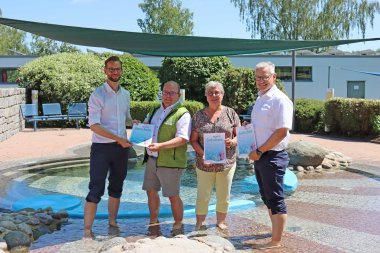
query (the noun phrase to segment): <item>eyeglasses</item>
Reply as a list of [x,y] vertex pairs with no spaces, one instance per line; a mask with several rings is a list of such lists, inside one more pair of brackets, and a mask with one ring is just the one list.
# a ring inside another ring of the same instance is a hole
[[222,95],[224,93],[222,93],[218,91],[214,92],[209,92],[208,91],[207,96],[217,96],[218,97]]
[[166,91],[165,91],[164,92],[163,90],[162,95],[167,96],[173,96],[180,93],[177,92],[171,91],[170,92]]
[[269,78],[273,75],[268,75],[270,76],[255,76],[255,79],[258,81],[265,81],[269,80]]
[[108,68],[106,69],[110,72],[120,72],[123,70],[120,68]]

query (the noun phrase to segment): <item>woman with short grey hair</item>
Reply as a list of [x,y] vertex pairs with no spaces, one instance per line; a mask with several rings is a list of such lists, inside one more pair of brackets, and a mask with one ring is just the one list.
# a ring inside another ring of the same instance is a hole
[[[235,134],[235,128],[241,125],[238,115],[232,108],[222,105],[224,93],[223,85],[219,82],[211,81],[205,85],[205,94],[207,98],[208,106],[196,112],[193,117],[192,122],[192,131],[190,139],[190,143],[196,152],[197,193],[196,208],[196,230],[201,229],[208,212],[208,205],[210,200],[214,185],[216,190],[216,206],[217,226],[221,229],[227,229],[225,221],[229,206],[230,193],[232,182],[236,167],[236,148],[237,142]],[[225,133],[226,157],[226,164],[213,164],[205,163],[204,158],[204,133]]]

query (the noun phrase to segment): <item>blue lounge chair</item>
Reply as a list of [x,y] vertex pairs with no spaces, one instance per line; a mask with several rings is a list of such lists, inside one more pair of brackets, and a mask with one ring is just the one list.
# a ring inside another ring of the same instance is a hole
[[20,106],[20,110],[22,118],[27,122],[33,122],[34,131],[38,130],[37,129],[37,122],[40,121],[44,121],[46,117],[44,116],[39,116],[38,113],[38,105],[36,104],[21,104]]
[[75,120],[76,122],[76,128],[79,129],[79,121],[87,119],[87,104],[85,103],[70,103],[67,110],[68,112],[68,120]]

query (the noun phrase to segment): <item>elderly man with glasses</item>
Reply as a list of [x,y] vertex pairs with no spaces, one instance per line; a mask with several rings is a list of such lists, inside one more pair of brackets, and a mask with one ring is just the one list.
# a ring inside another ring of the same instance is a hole
[[252,122],[256,136],[258,148],[250,153],[249,158],[254,161],[255,173],[258,183],[262,200],[267,207],[269,216],[272,224],[272,238],[269,243],[262,245],[255,245],[255,248],[268,248],[279,247],[286,222],[287,216],[287,208],[284,199],[283,181],[285,172],[289,162],[289,158],[286,149],[290,136],[289,131],[292,126],[293,103],[284,93],[279,90],[275,84],[276,78],[275,67],[273,63],[269,62],[262,62],[257,64],[255,73],[256,85],[259,90],[258,97],[252,110],[251,116]]

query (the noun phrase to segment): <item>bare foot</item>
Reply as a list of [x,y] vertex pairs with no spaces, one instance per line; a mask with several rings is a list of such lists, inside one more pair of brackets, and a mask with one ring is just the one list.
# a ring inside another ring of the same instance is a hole
[[175,222],[172,229],[175,230],[183,229],[182,228],[182,222]]
[[95,237],[93,233],[90,229],[86,229],[85,228],[84,233],[83,239],[86,239],[91,240],[95,239]]
[[228,227],[225,222],[218,222],[216,225],[219,229],[224,230],[228,228]]
[[280,241],[271,241],[271,242],[264,244],[254,244],[253,247],[255,249],[269,249],[281,247]]

